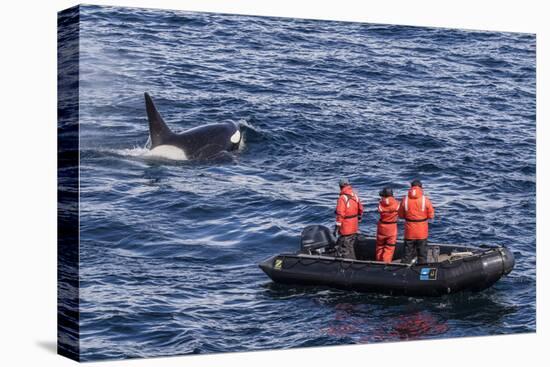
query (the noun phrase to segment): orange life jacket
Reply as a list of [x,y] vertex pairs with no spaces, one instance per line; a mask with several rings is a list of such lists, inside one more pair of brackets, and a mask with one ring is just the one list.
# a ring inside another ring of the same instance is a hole
[[341,235],[348,235],[358,233],[358,226],[359,218],[363,213],[363,206],[357,194],[353,190],[351,186],[347,185],[342,188],[337,202],[336,211],[336,225],[339,226],[339,231]]
[[424,195],[422,188],[417,186],[413,186],[409,190],[407,195],[402,199],[398,213],[400,218],[404,218],[406,222],[404,234],[405,239],[428,239],[428,219],[434,218],[434,209],[431,202],[428,197]]
[[397,228],[398,210],[401,204],[393,197],[381,197],[378,207],[378,211],[380,215],[377,227],[377,235],[384,236],[393,236],[397,235]]

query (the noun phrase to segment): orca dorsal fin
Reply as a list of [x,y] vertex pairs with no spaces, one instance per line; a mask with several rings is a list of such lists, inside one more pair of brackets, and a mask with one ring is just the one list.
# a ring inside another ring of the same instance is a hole
[[148,118],[149,124],[150,135],[151,143],[151,149],[159,145],[163,145],[166,138],[172,135],[172,132],[166,124],[160,114],[156,108],[152,99],[150,95],[146,92],[144,93],[146,110]]

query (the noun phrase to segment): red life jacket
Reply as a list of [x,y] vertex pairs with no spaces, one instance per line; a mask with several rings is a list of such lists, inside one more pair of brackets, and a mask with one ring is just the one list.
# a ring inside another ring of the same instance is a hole
[[337,202],[336,211],[336,225],[339,226],[339,231],[341,235],[350,235],[358,232],[358,219],[363,213],[363,206],[357,194],[353,190],[351,186],[347,185],[342,188]]
[[393,197],[384,197],[380,199],[378,207],[378,211],[380,214],[380,219],[377,226],[377,235],[384,236],[397,236],[397,228],[398,210],[400,206],[399,202]]
[[408,193],[402,200],[398,213],[400,218],[404,218],[406,222],[404,235],[405,239],[428,239],[428,219],[434,218],[434,209],[431,202],[428,197],[425,196],[421,187],[414,186],[409,189]]

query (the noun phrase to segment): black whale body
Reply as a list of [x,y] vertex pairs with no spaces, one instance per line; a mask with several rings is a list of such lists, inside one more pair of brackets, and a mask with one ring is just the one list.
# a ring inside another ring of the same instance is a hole
[[503,276],[511,272],[515,264],[514,255],[506,248],[498,246],[492,247],[477,247],[448,244],[430,244],[430,249],[438,248],[439,252],[438,259],[429,263],[409,265],[400,263],[399,259],[403,252],[403,241],[398,242],[394,258],[398,260],[390,264],[374,261],[376,239],[360,235],[356,247],[357,260],[353,260],[336,257],[333,251],[334,239],[329,229],[323,226],[307,226],[302,233],[302,247],[297,253],[284,253],[270,257],[258,265],[274,282],[286,284],[324,286],[355,291],[383,293],[393,295],[420,296],[437,296],[464,291],[480,291],[491,286]]
[[242,136],[238,125],[232,122],[217,123],[199,126],[177,134],[171,131],[159,113],[151,97],[148,93],[144,93],[146,109],[149,123],[150,139],[151,144],[149,149],[153,150],[160,146],[168,146],[180,149],[185,153],[186,158],[191,159],[206,159],[214,157],[223,152],[230,152],[238,149],[241,142]]

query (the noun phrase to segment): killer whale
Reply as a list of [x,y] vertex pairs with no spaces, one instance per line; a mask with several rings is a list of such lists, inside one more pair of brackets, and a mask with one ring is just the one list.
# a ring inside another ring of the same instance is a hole
[[149,123],[150,141],[150,151],[170,152],[173,157],[175,152],[177,157],[188,159],[206,159],[214,157],[222,152],[229,152],[238,149],[241,142],[242,136],[239,126],[232,122],[216,123],[199,126],[185,131],[179,134],[172,132],[163,119],[156,107],[149,93],[144,92],[146,110]]

